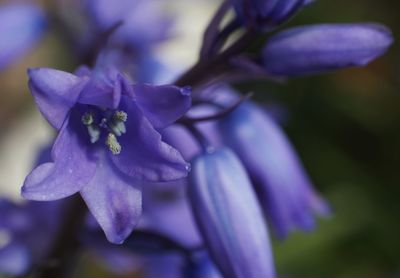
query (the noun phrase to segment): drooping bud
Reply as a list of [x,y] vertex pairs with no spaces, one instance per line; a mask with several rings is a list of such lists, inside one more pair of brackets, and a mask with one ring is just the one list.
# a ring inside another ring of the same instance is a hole
[[278,236],[283,237],[294,229],[311,230],[315,225],[314,214],[323,215],[329,215],[330,211],[327,204],[314,189],[293,147],[279,126],[260,108],[250,102],[246,102],[220,122],[220,128],[224,143],[233,149],[241,160],[252,178],[261,203],[266,213],[269,217]]
[[203,235],[208,251],[224,277],[236,278],[240,277],[253,278],[263,277],[268,278],[275,277],[271,248],[267,229],[261,209],[249,179],[238,158],[229,149],[221,149],[212,153],[204,153],[193,160],[189,188],[189,196],[197,223]]
[[268,41],[263,50],[263,60],[265,69],[271,74],[283,76],[295,76],[320,73],[347,67],[360,66],[364,66],[378,57],[384,54],[393,41],[391,33],[386,27],[376,24],[321,24],[323,25],[306,26],[289,29],[274,36]]

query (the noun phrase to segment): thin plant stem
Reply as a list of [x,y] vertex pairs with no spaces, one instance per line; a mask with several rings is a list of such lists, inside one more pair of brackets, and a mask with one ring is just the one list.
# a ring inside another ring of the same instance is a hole
[[236,55],[237,55],[244,51],[250,44],[256,36],[257,32],[253,29],[248,29],[240,38],[229,47],[225,50],[219,54],[206,60],[199,60],[195,65],[182,75],[179,79],[175,81],[175,84],[179,86],[184,86],[189,85],[195,87],[206,81],[209,78],[213,78],[218,75],[224,72],[225,69],[229,67],[229,60]]

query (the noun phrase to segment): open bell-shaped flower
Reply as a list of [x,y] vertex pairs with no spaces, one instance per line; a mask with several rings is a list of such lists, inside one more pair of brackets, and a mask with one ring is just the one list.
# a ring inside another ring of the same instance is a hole
[[184,178],[190,168],[178,151],[163,141],[158,131],[171,124],[185,113],[191,106],[190,90],[173,86],[154,86],[143,84],[131,85],[123,75],[113,68],[97,68],[92,71],[86,68],[81,68],[74,74],[47,68],[29,69],[29,87],[41,112],[53,127],[60,130],[52,150],[52,162],[41,164],[28,175],[22,189],[22,195],[27,199],[44,201],[60,199],[79,192],[111,242],[120,243],[129,235],[137,223],[141,212],[141,192],[137,180],[156,181],[166,181]]

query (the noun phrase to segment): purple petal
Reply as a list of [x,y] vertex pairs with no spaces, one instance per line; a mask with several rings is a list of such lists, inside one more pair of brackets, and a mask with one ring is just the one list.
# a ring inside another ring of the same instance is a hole
[[[186,128],[180,125],[173,125],[168,127],[162,131],[162,135],[166,142],[181,152],[185,160],[190,161],[197,155],[201,152],[201,148],[197,140]],[[218,130],[217,121],[206,121],[195,124],[196,126],[208,140],[212,145],[212,147],[221,147],[221,139]],[[186,115],[193,118],[197,118],[202,117],[215,115],[219,111],[213,107],[206,105],[198,105],[200,106],[193,107]]]
[[276,26],[290,19],[297,11],[304,6],[305,2],[305,0],[280,0],[276,5],[273,10],[272,13],[266,21],[265,25],[274,26]]
[[32,223],[32,219],[27,215],[23,207],[20,206],[4,198],[0,198],[0,235],[2,229],[12,230],[13,232],[18,231],[22,231],[26,230],[30,228]]
[[86,133],[85,127],[81,122],[79,114],[73,110],[70,115],[69,119],[66,120],[53,146],[52,155],[54,162],[45,163],[34,169],[26,178],[22,190],[23,197],[33,200],[46,201],[60,199],[71,195],[77,192],[90,181],[94,174],[96,169],[96,159],[94,156],[94,151],[84,137]]
[[82,65],[80,66],[75,70],[74,74],[79,77],[90,77],[92,73],[91,69],[87,66],[86,65]]
[[172,239],[189,248],[195,248],[202,245],[202,239],[199,233],[186,197],[186,189],[187,183],[186,179],[166,183],[148,183],[143,185],[144,202],[143,215],[140,223],[140,227],[146,230],[155,231]]
[[170,85],[160,86],[155,86],[144,84],[137,84],[133,86],[134,98],[142,112],[156,129],[161,129],[173,123],[187,112],[191,106],[191,98],[190,94],[191,90],[188,88],[182,88]]
[[133,75],[138,83],[148,83],[156,85],[166,84],[175,78],[176,78],[176,74],[175,74],[173,69],[170,68],[170,66],[163,63],[151,53],[141,53],[140,57],[137,57],[134,64]]
[[292,146],[280,128],[262,109],[251,103],[245,103],[223,120],[220,125],[225,143],[237,153],[255,182],[256,187],[261,203],[271,220],[276,231],[279,236],[285,236],[293,229],[298,228],[309,230],[315,226],[313,214],[327,215],[329,211],[327,204],[316,194]]
[[190,161],[197,155],[201,152],[201,148],[196,140],[190,132],[185,128],[180,125],[173,125],[168,127],[162,131],[162,136],[166,143],[172,146],[178,150],[182,155],[185,160]]
[[[79,103],[86,104],[103,107],[103,108],[116,109],[118,106],[121,98],[123,83],[125,82],[123,77],[116,69],[112,68],[99,68],[92,71],[90,76],[90,80],[83,89],[79,99]],[[85,75],[89,74],[88,70],[82,67],[78,69],[78,74]]]
[[122,20],[124,24],[118,28],[111,38],[110,42],[120,45],[127,45],[136,50],[143,50],[148,51],[148,47],[167,38],[171,25],[171,19],[165,13],[158,1],[150,0],[116,0],[112,2],[105,0],[90,0],[88,3],[88,11],[95,25],[101,31],[105,31],[118,22]]
[[15,276],[19,276],[25,274],[28,270],[31,264],[31,259],[28,250],[23,246],[19,244],[15,243],[11,243],[2,248],[0,245],[0,273]]
[[225,277],[263,277],[267,278],[275,277],[274,268],[268,233],[261,209],[249,179],[240,162],[230,150],[222,149],[212,153],[208,153],[197,157],[194,161],[190,177],[189,196],[192,203],[193,211],[209,252]]
[[264,65],[269,72],[276,75],[294,76],[298,75],[313,74],[346,67],[357,66],[363,66],[385,53],[388,48],[392,43],[393,39],[389,30],[385,26],[374,24],[327,24],[311,26],[299,27],[287,30],[271,38],[264,48],[263,53]]
[[255,25],[261,28],[265,29],[269,28],[273,28],[282,23],[288,20],[305,5],[307,0],[271,0],[267,1],[263,0],[234,0],[235,9],[237,14],[240,19],[251,25]]
[[45,68],[39,68],[35,69],[29,69],[28,74],[30,78],[29,83],[29,87],[39,109],[50,124],[55,128],[59,130],[64,122],[70,110],[75,104],[80,94],[83,87],[85,86],[87,79],[83,78],[79,78],[72,74],[57,70]]
[[274,6],[281,0],[272,0],[268,1],[262,0],[234,0],[232,1],[234,4],[235,10],[238,15],[242,20],[249,21],[253,21],[257,18],[259,17],[264,18],[268,16],[273,10]]
[[38,7],[31,4],[13,3],[15,4],[8,4],[0,6],[0,19],[2,24],[0,26],[0,33],[2,37],[0,41],[0,69],[3,69],[26,53],[29,50],[39,41],[46,27],[46,20],[43,12]]
[[144,277],[151,278],[172,278],[185,277],[181,275],[185,265],[184,259],[178,254],[168,253],[161,256],[159,255],[148,256],[148,258],[145,262],[145,266],[143,270]]
[[168,181],[182,178],[187,175],[189,167],[177,150],[163,142],[160,135],[142,113],[133,101],[124,96],[121,102],[120,109],[128,113],[128,118],[126,124],[126,133],[120,137],[118,139],[122,147],[121,153],[117,155],[112,155],[112,159],[118,168],[126,174],[136,179],[151,181]]
[[[211,143],[213,147],[220,147],[221,145],[221,141],[220,136],[218,130],[217,121],[206,121],[204,122],[200,122],[196,124],[197,127],[210,142]],[[194,118],[201,117],[210,116],[214,115],[220,111],[214,107],[210,105],[200,105],[196,107],[195,107],[188,112],[187,115]]]
[[120,244],[130,235],[133,229],[137,224],[141,214],[142,204],[141,191],[134,187],[134,181],[120,172],[113,164],[105,153],[104,153],[98,161],[96,173],[88,185],[84,186],[80,192],[91,212],[98,222],[104,231],[108,240],[113,243]]

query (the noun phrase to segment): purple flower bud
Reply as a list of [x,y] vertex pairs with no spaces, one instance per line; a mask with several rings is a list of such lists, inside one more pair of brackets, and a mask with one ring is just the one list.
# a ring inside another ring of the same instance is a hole
[[31,4],[21,4],[14,4],[2,5],[0,8],[0,33],[2,37],[0,43],[0,70],[6,67],[28,51],[32,47],[34,46],[41,37],[46,26],[46,21],[43,12],[37,7]]
[[134,50],[143,50],[148,51],[154,44],[162,41],[168,38],[170,30],[172,26],[172,20],[163,11],[158,1],[150,0],[115,0],[111,2],[107,0],[87,0],[87,10],[94,27],[102,31],[106,31],[120,20],[124,24],[118,28],[111,39],[111,43],[130,47]]
[[263,59],[265,68],[272,74],[278,75],[289,76],[312,74],[353,66],[363,66],[385,53],[393,41],[390,31],[386,27],[376,24],[326,24],[293,28],[282,32],[272,37],[265,46],[263,50]]
[[234,6],[236,11],[239,18],[247,24],[256,26],[260,28],[267,29],[275,27],[281,24],[289,19],[306,4],[309,4],[309,1],[305,0],[234,0]]
[[0,246],[0,274],[9,275],[15,277],[24,275],[28,270],[30,266],[31,262],[30,254],[28,249],[24,246],[18,243],[13,242],[4,246]]
[[259,198],[277,233],[281,237],[285,236],[293,229],[297,228],[309,230],[314,227],[313,213],[325,215],[329,213],[329,208],[321,198],[315,193],[309,180],[294,150],[285,135],[279,127],[263,110],[249,102],[243,104],[226,118],[221,121],[221,130],[224,137],[224,142],[234,150],[243,162],[254,182]]
[[204,237],[205,242],[211,257],[219,268],[224,277],[244,277],[248,278],[263,277],[268,278],[275,277],[273,261],[267,228],[255,194],[245,171],[240,162],[229,149],[221,149],[215,152],[203,154],[194,159],[191,175],[189,177],[191,184],[189,184],[189,197],[191,201],[195,218]]

